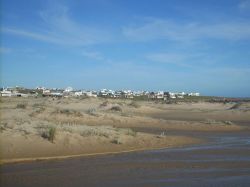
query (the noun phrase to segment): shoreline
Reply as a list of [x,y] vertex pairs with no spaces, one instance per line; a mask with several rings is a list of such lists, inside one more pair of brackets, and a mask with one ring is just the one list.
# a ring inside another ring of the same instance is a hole
[[68,159],[80,157],[98,156],[113,155],[127,153],[139,152],[146,151],[160,150],[164,149],[173,148],[179,148],[189,146],[194,146],[209,142],[207,140],[198,138],[192,138],[193,143],[188,143],[180,145],[172,145],[155,147],[143,148],[138,148],[125,150],[115,151],[101,152],[91,153],[87,153],[68,155],[48,156],[42,157],[26,158],[22,158],[4,159],[0,159],[0,165],[11,164],[19,163],[32,162],[40,161],[57,160]]
[[[17,164],[10,164],[2,165],[2,184],[5,186],[36,186],[40,187],[49,186],[106,186],[115,187],[119,184],[121,186],[145,186],[146,182],[150,186],[166,186],[166,181],[175,181],[168,186],[183,186],[188,185],[193,186],[195,181],[196,186],[206,185],[217,186],[237,186],[241,183],[241,186],[248,186],[249,182],[249,168],[250,164],[249,159],[250,152],[249,147],[249,132],[245,133],[236,131],[232,138],[232,134],[223,133],[215,135],[209,142],[204,144],[177,148],[162,149],[158,151],[143,151],[135,153],[128,153],[105,156],[82,157],[62,160],[29,162]],[[49,182],[44,179],[49,177]],[[207,134],[209,137],[214,134]],[[197,177],[202,180],[197,181]],[[221,146],[220,150],[217,146]]]
[[[169,148],[196,144],[207,141],[203,133],[230,133],[244,131],[249,131],[250,111],[250,103],[242,103],[240,106],[233,103],[196,103],[168,104],[149,102],[134,102],[121,100],[87,99],[82,100],[77,98],[67,99],[31,98],[29,100],[22,98],[8,99],[1,100],[0,110],[1,114],[0,135],[1,148],[0,159],[1,164],[8,163],[55,159],[71,158],[75,157],[125,153],[130,152],[149,150]],[[238,119],[245,121],[244,125],[238,125],[232,121],[238,121]],[[195,122],[189,119],[197,119]],[[170,120],[174,118],[179,120]]]

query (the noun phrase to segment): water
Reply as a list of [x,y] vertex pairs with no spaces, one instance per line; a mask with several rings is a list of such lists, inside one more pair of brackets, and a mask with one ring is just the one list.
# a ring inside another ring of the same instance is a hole
[[209,140],[209,143],[200,145],[181,148],[176,148],[112,155],[80,158],[52,161],[45,161],[30,163],[24,163],[4,165],[1,169],[1,186],[61,186],[133,186],[198,186],[239,187],[250,187],[250,137],[248,132],[240,133],[197,133],[196,137],[203,137]]

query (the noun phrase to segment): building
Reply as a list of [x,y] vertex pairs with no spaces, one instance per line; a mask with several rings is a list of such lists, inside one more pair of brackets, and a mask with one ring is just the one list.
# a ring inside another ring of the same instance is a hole
[[1,96],[4,97],[11,97],[12,96],[12,92],[9,90],[5,89],[4,88],[2,92],[1,90]]
[[163,91],[159,91],[155,94],[155,98],[158,99],[164,99],[164,92]]
[[68,87],[66,88],[65,88],[64,92],[72,92],[73,90],[73,88],[72,87]]
[[197,93],[189,93],[188,96],[200,96],[200,93],[196,92]]
[[83,92],[81,91],[76,91],[75,93],[74,91],[74,96],[77,96],[78,97],[83,95]]

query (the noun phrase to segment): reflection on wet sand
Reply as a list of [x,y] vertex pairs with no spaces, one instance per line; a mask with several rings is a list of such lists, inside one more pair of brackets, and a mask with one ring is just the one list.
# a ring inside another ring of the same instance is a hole
[[45,161],[30,163],[24,163],[5,165],[2,168],[2,186],[54,186],[58,185],[63,186],[153,186],[241,186],[249,186],[250,182],[250,137],[248,132],[243,132],[239,133],[198,133],[197,136],[203,136],[210,141],[202,145],[192,146],[181,148],[174,148],[159,150],[113,155],[99,156],[95,157],[70,159],[54,161]]

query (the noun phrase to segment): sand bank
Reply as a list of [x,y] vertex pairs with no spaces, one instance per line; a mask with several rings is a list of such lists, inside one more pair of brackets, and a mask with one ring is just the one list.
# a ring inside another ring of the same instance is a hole
[[[181,146],[198,143],[203,141],[195,137],[179,136],[168,135],[168,132],[173,130],[182,131],[189,131],[228,132],[245,130],[249,127],[237,125],[237,121],[241,120],[250,121],[249,105],[248,103],[235,107],[234,103],[229,104],[213,103],[192,103],[166,104],[151,102],[133,102],[130,100],[107,100],[98,98],[92,99],[85,99],[67,98],[63,99],[41,98],[5,98],[1,100],[0,112],[1,110],[1,131],[0,135],[1,147],[1,157],[2,163],[33,160],[62,158],[66,158],[74,156],[86,156],[104,154],[111,154],[141,150]],[[157,134],[143,133],[131,129],[150,128],[161,130]]]

